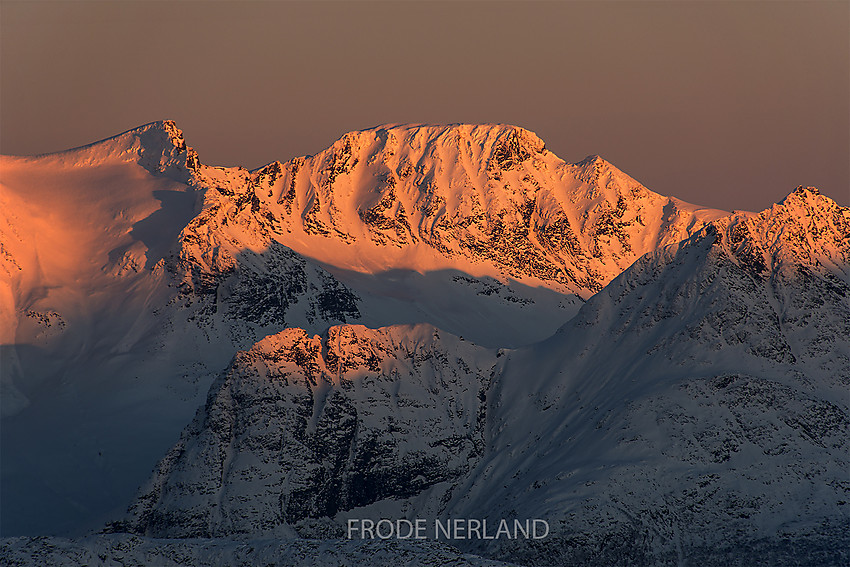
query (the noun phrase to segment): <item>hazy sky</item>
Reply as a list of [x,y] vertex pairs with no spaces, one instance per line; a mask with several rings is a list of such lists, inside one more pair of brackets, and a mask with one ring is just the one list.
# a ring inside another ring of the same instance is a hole
[[813,185],[846,206],[850,195],[850,2],[435,2],[18,2],[3,0],[0,5],[0,153],[9,154],[45,153],[85,144],[154,120],[173,118],[205,164],[256,166],[318,152],[347,131],[393,122],[499,122],[519,125],[536,132],[557,155],[570,162],[598,153],[656,192],[719,208],[761,210],[802,184]]

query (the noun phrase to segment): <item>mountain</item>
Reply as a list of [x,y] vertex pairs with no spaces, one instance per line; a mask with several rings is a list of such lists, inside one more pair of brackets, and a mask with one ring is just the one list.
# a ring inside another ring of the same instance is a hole
[[[487,565],[486,557],[529,564],[705,564],[753,563],[826,565],[846,563],[850,342],[850,211],[804,186],[759,214],[707,210],[653,193],[596,155],[571,165],[551,154],[533,132],[506,125],[390,125],[347,134],[323,152],[251,170],[205,166],[172,121],[143,126],[85,147],[45,156],[0,158],[0,451],[0,531],[4,535],[71,535],[74,539],[5,539],[0,545],[4,560],[39,562],[132,552],[128,557],[191,557],[209,562],[244,553],[259,560],[284,552],[258,538],[283,538],[291,543],[281,562],[325,555],[349,562],[451,561],[454,551],[428,542],[341,542],[348,519],[544,518],[552,529],[545,540],[453,540],[452,544],[479,557],[456,555],[456,560]],[[97,530],[118,533],[80,538]]]
[[[225,368],[236,351],[290,325],[321,331],[334,324],[359,319],[359,298],[319,266],[276,243],[261,255],[246,249],[225,263],[225,243],[219,241],[202,250],[192,244],[209,203],[197,172],[219,170],[203,167],[171,121],[147,125],[86,147],[44,157],[2,157],[2,189],[0,193],[0,333],[0,396],[3,418],[0,528],[4,534],[91,529],[122,508],[198,407],[216,375]],[[217,272],[209,278],[211,264]]]
[[850,412],[846,393],[850,376],[850,212],[810,188],[799,188],[778,205],[757,215],[740,214],[715,221],[688,239],[641,258],[586,303],[575,317],[546,342],[511,351],[481,349],[428,327],[373,329],[334,326],[324,338],[292,329],[264,340],[239,357],[210,393],[207,404],[160,465],[121,528],[155,537],[282,536],[342,537],[347,518],[547,518],[553,531],[546,543],[461,541],[454,544],[478,554],[532,564],[728,564],[732,556],[783,564],[829,565],[846,550]]
[[[202,174],[210,200],[220,189],[222,206],[210,206],[207,221],[223,228],[240,246],[256,249],[276,241],[321,264],[365,300],[368,326],[426,322],[490,347],[519,346],[547,337],[578,309],[579,304],[644,253],[688,236],[707,222],[728,213],[698,207],[653,193],[596,155],[569,165],[547,150],[539,137],[522,128],[502,125],[396,125],[349,133],[319,154],[270,164],[253,172]],[[386,294],[397,300],[386,313]],[[379,302],[368,301],[380,289]],[[447,304],[449,296],[464,298]]]
[[549,151],[536,135],[522,128],[502,125],[398,125],[347,134],[318,155],[269,165],[251,174],[253,208],[259,215],[280,220],[266,224],[266,229],[299,252],[336,267],[373,273],[394,269],[429,271],[451,267],[528,282],[588,297],[642,255],[662,245],[680,240],[709,220],[728,213],[708,210],[654,194],[598,156],[591,156],[577,164],[567,164]]
[[[149,288],[132,291],[153,279],[149,271],[139,272],[146,265],[145,251],[163,252],[194,213],[199,194],[183,184],[161,174],[176,167],[173,161],[179,139],[176,130],[148,126],[100,143],[58,154],[31,158],[2,157],[3,178],[0,199],[0,294],[2,321],[0,342],[4,345],[3,410],[4,416],[24,408],[29,401],[17,388],[27,388],[20,377],[21,367],[17,362],[16,344],[40,346],[47,351],[62,351],[62,363],[89,340],[84,330],[115,322],[98,315],[126,304],[142,303]],[[42,380],[48,369],[40,368],[30,373],[29,381]],[[127,293],[108,293],[120,284]],[[63,336],[69,345],[53,346]]]
[[302,329],[292,329],[267,337],[235,358],[230,369],[212,388],[206,405],[160,465],[135,507],[131,530],[155,537],[211,537],[239,534],[294,537],[299,529],[316,530],[310,521],[388,498],[407,498],[435,485],[448,486],[465,474],[485,449],[486,391],[498,368],[497,353],[442,334],[431,326],[370,329],[360,326],[332,327],[325,336],[308,336]]
[[[737,215],[715,221],[693,237],[641,258],[585,304],[579,314],[549,340],[512,354],[498,383],[502,412],[490,412],[498,435],[490,451],[462,489],[465,498],[449,511],[455,515],[483,509],[559,518],[562,527],[546,549],[520,549],[510,556],[521,562],[562,564],[569,561],[610,562],[728,564],[729,557],[742,556],[744,565],[766,560],[770,564],[832,565],[846,562],[850,457],[850,404],[847,397],[850,363],[850,211],[809,188],[798,188],[781,203],[757,215]],[[511,400],[526,399],[526,419]]]
[[[392,126],[347,134],[319,155],[269,165],[256,171],[204,165],[173,122],[162,120],[75,150],[35,157],[0,157],[3,174],[0,206],[0,406],[4,420],[0,528],[5,534],[82,529],[78,517],[113,517],[191,416],[214,380],[238,350],[291,326],[320,334],[336,323],[358,323],[373,328],[425,322],[490,348],[523,346],[547,337],[573,315],[586,297],[651,246],[685,236],[722,212],[705,210],[654,194],[597,157],[572,166],[558,159],[529,131],[502,125]],[[30,456],[31,446],[44,447],[43,457]]]

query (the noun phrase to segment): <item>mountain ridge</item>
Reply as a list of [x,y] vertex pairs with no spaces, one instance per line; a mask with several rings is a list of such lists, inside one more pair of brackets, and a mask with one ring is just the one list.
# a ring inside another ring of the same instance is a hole
[[[586,296],[609,280],[610,272],[598,258],[614,262],[621,270],[649,247],[689,233],[703,222],[698,219],[721,216],[726,212],[698,211],[697,207],[656,196],[601,158],[570,165],[553,155],[535,134],[518,127],[462,125],[450,127],[406,126],[379,128],[346,134],[321,153],[255,170],[260,208],[268,198],[268,210],[281,220],[297,250],[307,254],[306,246],[298,241],[321,241],[320,236],[332,233],[336,239],[354,245],[359,257],[376,256],[369,244],[405,249],[431,248],[408,262],[419,267],[437,261],[440,256],[497,268],[487,275],[533,280],[543,285]],[[343,258],[316,258],[329,264],[343,264]],[[650,214],[659,226],[646,227]]]
[[[729,213],[705,209],[654,194],[599,156],[590,156],[575,164],[567,164],[552,154],[534,133],[513,125],[393,125],[346,133],[320,153],[283,162],[275,161],[250,172],[242,167],[224,168],[203,165],[174,122],[167,120],[147,124],[92,144],[37,158],[72,161],[81,167],[111,156],[136,161],[149,172],[204,190],[219,189],[240,208],[250,206],[252,214],[261,210],[272,226],[261,227],[261,241],[274,236],[303,255],[307,253],[305,240],[315,247],[316,236],[334,236],[328,241],[372,241],[355,246],[361,259],[376,255],[368,243],[405,248],[405,254],[392,256],[397,265],[421,240],[432,250],[406,260],[411,266],[430,264],[445,269],[458,256],[479,266],[477,275],[523,278],[584,296],[599,289],[614,274],[597,259],[613,260],[619,271],[647,250],[690,233],[707,220]],[[357,269],[361,266],[336,258],[313,258],[328,265]],[[646,227],[647,213],[657,218],[658,227]],[[508,249],[522,258],[515,263],[505,260]],[[650,210],[633,201],[649,199]],[[368,269],[376,269],[383,263],[379,256]],[[284,239],[281,230],[300,233]],[[451,225],[473,228],[453,232]],[[485,247],[478,243],[482,235],[488,239]],[[340,182],[353,177],[354,186]],[[293,206],[297,206],[300,223],[294,215]],[[369,179],[384,179],[377,186]],[[345,248],[337,256],[351,254]]]

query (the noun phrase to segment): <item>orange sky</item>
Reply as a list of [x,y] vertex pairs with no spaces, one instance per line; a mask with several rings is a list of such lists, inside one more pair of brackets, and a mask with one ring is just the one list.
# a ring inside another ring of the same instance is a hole
[[0,4],[0,153],[11,154],[45,153],[88,143],[154,120],[174,118],[206,164],[250,167],[319,151],[347,131],[390,122],[506,122],[532,129],[564,160],[574,161],[598,153],[655,191],[717,208],[761,210],[802,184],[815,185],[843,205],[850,201],[850,2],[343,2],[19,2],[4,0]]

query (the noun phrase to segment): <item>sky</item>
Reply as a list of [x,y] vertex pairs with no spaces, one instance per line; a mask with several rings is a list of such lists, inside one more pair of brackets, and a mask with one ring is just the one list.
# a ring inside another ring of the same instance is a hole
[[628,2],[519,1],[179,2],[24,2],[1,0],[0,5],[0,154],[25,155],[52,152],[90,143],[155,120],[174,119],[205,164],[256,168],[272,161],[318,153],[346,132],[388,123],[510,123],[535,131],[553,152],[570,163],[597,153],[657,193],[720,209],[762,210],[801,185],[814,185],[841,204],[850,205],[850,1]]

